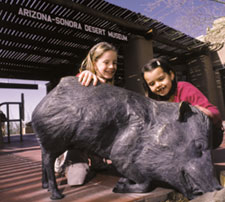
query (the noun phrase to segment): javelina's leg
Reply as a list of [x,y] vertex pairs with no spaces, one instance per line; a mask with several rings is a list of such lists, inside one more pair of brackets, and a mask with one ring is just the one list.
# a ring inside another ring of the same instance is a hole
[[149,191],[149,187],[150,185],[149,180],[147,183],[146,181],[141,183],[135,183],[134,181],[130,180],[127,178],[120,178],[113,190],[113,192],[120,193],[141,193]]
[[44,162],[45,160],[45,154],[43,150],[42,151],[42,188],[47,189],[48,187],[48,180],[47,173]]
[[64,196],[59,192],[56,181],[54,170],[54,163],[56,159],[56,156],[52,156],[52,155],[43,150],[42,149],[43,154],[42,157],[43,157],[42,161],[43,165],[42,176],[42,182],[43,182],[42,186],[45,187],[46,187],[46,183],[48,183],[48,186],[49,190],[51,193],[52,194],[51,197],[52,200],[59,199],[63,198]]

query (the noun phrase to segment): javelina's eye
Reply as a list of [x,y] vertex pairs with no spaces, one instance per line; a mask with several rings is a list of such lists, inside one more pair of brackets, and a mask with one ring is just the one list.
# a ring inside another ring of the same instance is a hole
[[196,151],[197,156],[200,157],[202,156],[202,153],[204,149],[204,145],[202,141],[195,141],[195,145]]
[[204,150],[203,149],[203,144],[200,142],[195,142],[196,149],[200,151]]

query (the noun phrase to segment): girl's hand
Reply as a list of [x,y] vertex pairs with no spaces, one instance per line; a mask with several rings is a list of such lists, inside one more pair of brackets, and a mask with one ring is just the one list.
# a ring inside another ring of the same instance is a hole
[[98,82],[98,78],[95,74],[88,70],[84,70],[86,71],[82,71],[79,75],[78,77],[79,77],[78,81],[82,84],[80,85],[88,86],[89,86],[89,85],[93,79],[93,85],[96,86]]
[[89,86],[89,85],[93,79],[93,85],[96,86],[99,80],[101,83],[105,83],[106,81],[106,80],[95,75],[95,74],[88,70],[85,70],[81,72],[78,77],[79,77],[78,81],[82,84],[80,85],[88,86]]
[[201,106],[197,105],[194,106],[196,107],[201,111],[207,115],[209,117],[213,119],[214,118],[212,113],[210,113],[212,112],[207,109]]

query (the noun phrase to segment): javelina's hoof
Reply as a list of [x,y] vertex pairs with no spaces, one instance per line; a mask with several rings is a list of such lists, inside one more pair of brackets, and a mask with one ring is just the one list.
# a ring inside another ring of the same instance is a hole
[[42,183],[42,187],[43,189],[47,189],[48,187],[48,183]]
[[128,193],[130,192],[129,187],[129,181],[130,183],[129,179],[121,177],[117,183],[113,190],[113,192],[118,193]]
[[117,187],[114,187],[113,190],[114,193],[121,193],[119,192],[118,191]]
[[113,192],[116,193],[126,193],[130,191],[126,190],[125,186],[123,185],[125,184],[119,184],[118,182],[114,188],[113,187]]
[[58,192],[56,192],[52,194],[50,198],[53,200],[58,200],[64,198],[64,195]]

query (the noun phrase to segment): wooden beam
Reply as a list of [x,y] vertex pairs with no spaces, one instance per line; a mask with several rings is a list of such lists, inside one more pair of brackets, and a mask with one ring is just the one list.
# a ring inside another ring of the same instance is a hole
[[118,17],[113,16],[109,14],[101,12],[78,3],[76,3],[70,0],[48,0],[48,2],[50,2],[54,4],[64,6],[71,9],[76,10],[89,15],[106,20],[116,24],[122,29],[126,28],[129,32],[142,35],[147,35],[147,34],[149,30],[148,28],[137,24],[131,23],[133,22],[126,21]]
[[[169,46],[178,48],[187,52],[197,51],[200,49],[191,48],[190,50],[190,47],[186,46],[175,41],[172,41],[162,34],[160,34],[160,29],[155,28],[155,23],[162,26],[169,30],[173,28],[168,27],[162,23],[160,23],[154,20],[152,20],[156,22],[151,25],[147,26],[146,26],[127,21],[119,17],[113,16],[109,14],[98,11],[94,9],[78,3],[76,3],[70,0],[48,0],[48,2],[58,5],[64,6],[71,9],[76,10],[89,15],[109,21],[119,26],[121,30],[125,30],[133,34],[139,35],[143,36],[148,39],[153,39]],[[187,36],[187,38],[190,38],[190,40],[197,40],[191,37]],[[202,46],[206,46],[203,42],[199,42]],[[178,31],[174,29],[174,31],[178,32]]]
[[13,83],[0,83],[0,88],[11,88],[16,89],[14,88],[19,89],[31,89],[36,90],[38,89],[38,85],[36,84],[27,84]]

